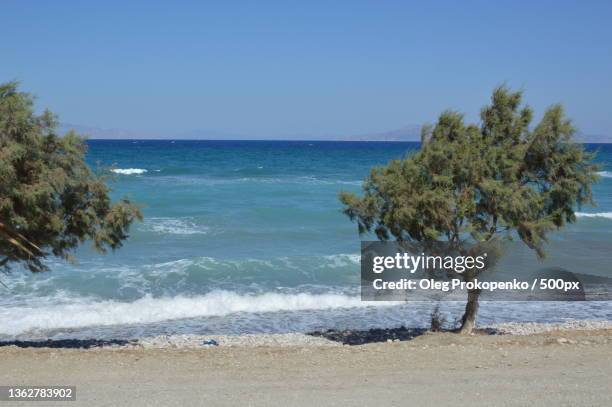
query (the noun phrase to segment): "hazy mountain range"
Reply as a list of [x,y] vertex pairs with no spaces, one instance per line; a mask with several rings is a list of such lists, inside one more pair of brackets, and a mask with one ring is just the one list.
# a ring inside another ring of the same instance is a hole
[[366,133],[358,135],[353,135],[337,137],[336,140],[357,141],[420,141],[421,125],[416,125],[408,125],[398,129],[376,133]]
[[70,130],[74,130],[78,133],[93,139],[198,139],[225,140],[268,139],[303,140],[326,140],[349,141],[416,141],[420,140],[420,125],[410,125],[394,130],[377,133],[352,135],[328,135],[323,137],[314,135],[301,134],[297,133],[279,137],[273,137],[262,135],[243,134],[204,129],[200,129],[169,134],[169,133],[140,131],[112,128],[104,128],[67,123],[62,123],[59,127],[60,134],[64,134]]
[[[384,131],[377,133],[367,133],[350,135],[330,136],[325,137],[299,134],[293,134],[282,137],[271,137],[241,134],[214,130],[201,129],[175,133],[171,134],[167,133],[130,130],[111,128],[104,128],[66,123],[62,123],[59,127],[60,134],[64,134],[70,130],[74,130],[78,133],[93,139],[182,139],[186,140],[193,139],[226,140],[261,140],[265,139],[272,140],[324,140],[347,141],[420,141],[421,125],[411,124],[394,130]],[[576,137],[577,141],[593,143],[612,143],[612,136],[603,135],[583,134],[579,133]]]

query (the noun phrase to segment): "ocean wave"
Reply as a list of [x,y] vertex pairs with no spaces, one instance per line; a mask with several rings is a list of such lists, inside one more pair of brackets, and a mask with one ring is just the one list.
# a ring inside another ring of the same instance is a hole
[[361,185],[363,181],[359,180],[350,180],[328,179],[323,179],[312,176],[302,176],[298,177],[286,178],[281,178],[279,182],[292,182],[308,184],[319,185]]
[[598,176],[599,175],[604,178],[612,178],[612,172],[608,171],[600,171],[602,172],[598,172]]
[[159,218],[146,218],[141,227],[142,230],[163,234],[187,235],[200,234],[204,234],[208,233],[209,229],[208,227],[202,225],[198,225],[191,220],[187,219],[158,217]]
[[330,262],[326,266],[330,268],[334,268],[345,267],[351,265],[359,265],[361,261],[361,257],[360,254],[336,254],[323,257]]
[[319,178],[311,176],[265,177],[203,177],[190,175],[186,176],[177,176],[162,176],[148,179],[148,181],[157,183],[162,182],[170,182],[175,185],[201,185],[212,186],[223,185],[246,184],[286,184],[309,185],[349,185],[360,186],[364,182],[360,180],[351,180],[329,179]]
[[289,177],[267,178],[248,177],[240,178],[239,181],[244,182],[255,182],[271,184],[284,183],[296,184],[315,185],[361,185],[362,181],[357,181],[330,179],[324,179],[311,176],[299,176],[295,177]]
[[60,261],[50,261],[49,265],[53,272],[36,275],[24,272],[12,273],[4,278],[4,283],[11,289],[11,296],[0,297],[0,307],[12,307],[18,304],[26,304],[37,298],[44,298],[62,289],[68,298],[79,297],[88,297],[122,301],[128,301],[148,295],[159,297],[182,295],[202,295],[211,290],[220,289],[241,292],[266,292],[272,290],[284,293],[307,292],[319,294],[332,291],[350,295],[356,294],[352,289],[347,291],[345,287],[358,287],[360,255],[356,254],[338,254],[334,255],[298,256],[285,256],[273,258],[242,258],[228,259],[200,256],[153,261],[142,264],[110,264],[104,259],[73,264]]
[[268,259],[247,258],[243,259],[218,259],[206,256],[194,258],[179,259],[172,261],[148,265],[144,267],[149,270],[173,272],[184,272],[190,267],[195,267],[201,270],[215,271],[226,273],[241,271],[245,273],[252,272],[257,272],[272,271],[285,273],[289,269],[305,271],[326,270],[336,268],[359,266],[361,259],[359,254],[334,254],[336,255],[318,256],[310,256],[280,257]]
[[117,169],[111,169],[111,172],[118,174],[125,175],[139,175],[148,172],[146,169],[136,168],[127,168],[123,169],[119,168]]
[[612,219],[612,212],[606,212],[592,213],[576,212],[576,216],[580,218],[582,217],[585,218],[603,218]]
[[0,310],[0,335],[17,335],[34,331],[45,331],[55,329],[78,328],[93,326],[101,326],[135,324],[142,324],[196,317],[221,316],[237,313],[260,313],[290,311],[315,310],[372,306],[397,305],[389,302],[362,302],[359,296],[349,296],[341,294],[311,294],[307,293],[291,294],[267,293],[258,295],[242,294],[221,290],[211,292],[205,295],[192,297],[178,296],[170,298],[155,298],[147,296],[131,302],[122,302],[111,300],[97,301],[85,299],[75,300],[68,303],[48,304],[41,304],[37,307],[30,307],[17,318],[15,309],[4,307]]

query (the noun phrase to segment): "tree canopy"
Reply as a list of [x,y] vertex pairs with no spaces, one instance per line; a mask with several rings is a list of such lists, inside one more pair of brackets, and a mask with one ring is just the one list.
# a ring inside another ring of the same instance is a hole
[[136,219],[142,219],[140,210],[126,198],[112,204],[109,194],[110,190],[103,178],[97,175],[89,168],[84,159],[87,147],[83,138],[72,132],[60,137],[56,132],[57,120],[51,112],[45,111],[41,114],[35,114],[33,96],[19,91],[16,82],[0,84],[0,265],[6,268],[15,263],[21,263],[32,271],[47,270],[42,260],[49,255],[67,258],[80,243],[91,240],[95,248],[102,252],[119,248],[127,237],[130,224]]
[[490,104],[482,109],[479,124],[466,124],[462,114],[452,111],[443,112],[434,126],[423,128],[421,149],[403,159],[391,161],[387,166],[372,169],[363,186],[363,197],[348,192],[340,195],[345,214],[359,225],[359,233],[374,232],[379,239],[424,243],[444,241],[461,251],[492,239],[517,237],[541,257],[545,256],[546,237],[548,233],[576,220],[575,209],[581,205],[593,203],[591,185],[597,178],[597,167],[592,161],[593,155],[585,151],[582,145],[572,141],[575,129],[559,104],[550,107],[536,126],[532,127],[533,111],[522,103],[522,95],[503,86],[494,90]]

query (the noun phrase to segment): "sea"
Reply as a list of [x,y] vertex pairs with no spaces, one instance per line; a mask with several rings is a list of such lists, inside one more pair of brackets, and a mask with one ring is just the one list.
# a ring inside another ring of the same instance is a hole
[[[366,329],[374,327],[426,327],[436,304],[450,325],[460,318],[463,304],[454,302],[362,302],[359,294],[360,272],[360,239],[373,239],[359,236],[356,226],[342,213],[338,195],[342,190],[358,193],[371,168],[402,157],[419,147],[418,143],[386,142],[115,140],[89,140],[87,162],[108,179],[114,200],[125,196],[142,206],[144,220],[133,225],[123,248],[103,256],[86,243],[75,252],[76,263],[50,258],[47,263],[51,271],[33,274],[18,267],[0,277],[0,340],[85,338],[126,339],[160,335],[305,332],[328,329]],[[612,144],[588,144],[587,149],[597,151],[601,180],[593,187],[597,207],[578,208],[578,222],[550,236],[547,259],[541,263],[528,249],[516,249],[539,267],[561,267],[568,271],[612,278]],[[571,319],[612,320],[612,304],[608,301],[566,302],[490,302],[482,303],[478,323],[483,324],[518,321],[555,322]]]

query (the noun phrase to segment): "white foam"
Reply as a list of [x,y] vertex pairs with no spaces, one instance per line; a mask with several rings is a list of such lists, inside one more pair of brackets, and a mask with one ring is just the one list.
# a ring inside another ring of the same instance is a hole
[[612,212],[589,213],[577,212],[576,212],[576,216],[580,218],[580,217],[591,218],[603,218],[612,219]]
[[121,302],[112,300],[98,301],[84,299],[74,300],[68,303],[47,304],[41,303],[35,306],[17,308],[5,307],[0,309],[0,334],[9,335],[17,335],[33,331],[67,328],[151,323],[186,318],[213,316],[221,316],[241,312],[253,313],[310,310],[397,305],[392,302],[362,302],[359,296],[350,296],[339,294],[310,294],[306,293],[294,294],[267,293],[259,295],[243,295],[227,291],[214,291],[203,296],[187,297],[183,296],[159,298],[147,296],[132,302]]
[[146,169],[136,168],[129,168],[123,169],[120,168],[116,169],[111,169],[111,173],[112,172],[123,175],[137,175],[146,173],[147,171]]
[[352,181],[348,181],[338,180],[337,182],[338,184],[347,185],[352,185],[359,186],[363,185],[364,181],[360,180]]
[[254,265],[260,272],[264,269],[285,270],[288,268],[301,270],[300,267],[315,268],[338,268],[356,265],[360,265],[361,259],[360,254],[336,254],[312,258],[308,257],[281,257],[270,259],[247,258],[245,259],[228,259],[224,260],[206,256],[193,258],[188,258],[154,264],[144,266],[149,269],[162,270],[168,270],[171,272],[183,272],[187,267],[195,266],[207,270],[212,270],[224,267],[233,270],[238,270],[253,269]]
[[206,234],[209,229],[205,226],[195,224],[194,222],[188,219],[172,218],[164,218],[160,217],[158,218],[145,218],[143,225],[144,230],[152,231],[157,233],[164,234],[186,235],[199,234]]
[[334,255],[326,256],[323,257],[331,263],[325,265],[328,267],[331,268],[345,267],[351,265],[359,265],[361,261],[361,257],[360,254],[338,254]]
[[598,175],[605,178],[612,178],[612,172],[608,171],[600,171],[602,172],[598,172]]

